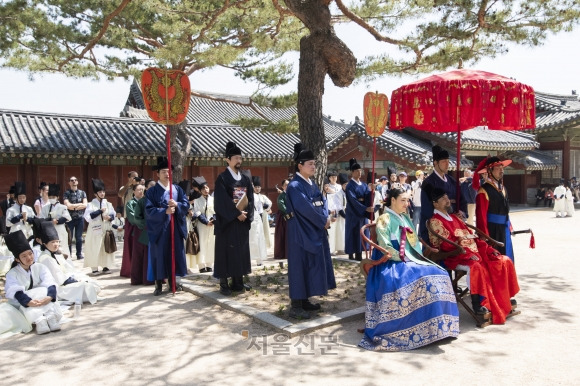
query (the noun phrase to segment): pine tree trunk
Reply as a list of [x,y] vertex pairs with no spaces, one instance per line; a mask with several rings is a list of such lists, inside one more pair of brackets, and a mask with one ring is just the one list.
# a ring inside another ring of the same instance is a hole
[[191,149],[191,140],[186,128],[187,120],[185,120],[181,123],[170,127],[170,141],[172,164],[174,166],[173,173],[173,182],[178,183],[182,180],[183,172],[183,168]]
[[339,87],[347,87],[354,81],[356,66],[356,59],[348,47],[337,37],[331,24],[331,15],[328,5],[330,1],[312,0],[285,0],[286,5],[305,25],[309,30],[311,34],[301,39],[300,46],[300,61],[298,79],[298,110],[299,130],[301,141],[305,147],[314,153],[317,163],[316,182],[321,187],[327,168],[327,158],[326,143],[322,113],[322,97],[324,93],[324,82],[326,74],[330,76],[334,84]]

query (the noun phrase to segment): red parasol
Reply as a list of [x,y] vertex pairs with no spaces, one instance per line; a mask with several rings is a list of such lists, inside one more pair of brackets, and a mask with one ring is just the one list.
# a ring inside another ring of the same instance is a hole
[[521,130],[535,127],[535,96],[533,88],[509,78],[488,72],[465,69],[458,69],[413,82],[399,88],[392,93],[391,100],[392,107],[389,127],[394,130],[408,127],[431,132],[457,132],[457,205],[459,208],[460,194],[459,183],[461,131],[484,125],[493,130]]
[[[170,184],[169,195],[170,201],[173,197],[173,185],[170,140],[170,130],[169,126],[179,124],[185,120],[189,106],[191,92],[189,78],[184,72],[177,70],[168,70],[156,68],[148,68],[143,71],[141,81],[145,106],[151,119],[158,123],[166,125],[166,145],[169,173],[169,180]],[[175,267],[174,215],[171,215],[170,226],[172,271],[172,293],[176,292]]]
[[[389,106],[388,97],[384,94],[367,92],[364,97],[363,105],[365,128],[367,134],[373,138],[372,178],[374,184],[375,174],[376,144],[376,138],[381,136],[385,129],[388,118],[388,110]],[[371,206],[374,206],[374,197],[375,189],[373,189],[371,193]],[[373,221],[374,211],[371,214],[371,222]]]

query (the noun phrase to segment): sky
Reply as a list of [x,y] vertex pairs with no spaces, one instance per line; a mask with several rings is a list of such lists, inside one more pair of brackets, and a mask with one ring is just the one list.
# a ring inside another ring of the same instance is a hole
[[[34,80],[30,80],[29,74],[6,69],[0,69],[0,83],[2,87],[0,94],[0,109],[14,109],[23,111],[57,113],[92,116],[118,117],[126,102],[131,80],[100,81],[68,78],[59,74],[46,74],[34,75]],[[486,59],[468,68],[491,72],[510,77],[532,86],[536,91],[570,95],[573,89],[580,91],[580,72],[578,68],[580,56],[577,46],[580,41],[580,29],[570,33],[561,33],[548,39],[543,46],[532,48],[514,45],[507,54],[493,59]],[[428,73],[415,76],[395,77],[385,77],[371,82],[359,84],[345,88],[337,88],[327,77],[323,102],[323,114],[331,116],[335,120],[343,119],[347,123],[353,122],[356,115],[363,118],[362,111],[364,93],[377,91],[390,96],[392,91],[408,82],[428,76]],[[230,74],[230,71],[217,69],[196,73],[190,77],[192,89],[237,95],[250,95],[255,88]],[[337,34],[350,48],[358,59],[370,53],[377,53],[388,48],[384,43],[378,43],[365,32],[355,27],[337,28]],[[286,92],[296,88],[296,81],[279,91]],[[296,67],[298,55],[295,54]]]

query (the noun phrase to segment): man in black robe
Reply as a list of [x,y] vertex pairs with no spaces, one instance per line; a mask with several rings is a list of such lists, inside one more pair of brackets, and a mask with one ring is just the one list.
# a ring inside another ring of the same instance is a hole
[[[249,233],[254,213],[254,198],[251,178],[241,171],[242,158],[240,149],[232,142],[227,142],[225,156],[229,167],[218,176],[215,184],[214,195],[214,203],[216,215],[216,221],[214,225],[215,239],[215,250],[214,277],[220,278],[220,293],[227,296],[231,295],[232,291],[242,291],[252,289],[249,285],[243,283],[243,276],[251,273],[251,263],[249,241]],[[230,277],[232,278],[231,287],[227,281]]]
[[2,211],[2,216],[0,219],[0,234],[8,234],[10,230],[6,225],[6,215],[9,208],[15,203],[14,196],[15,190],[14,186],[11,186],[6,199],[0,202],[0,207]]

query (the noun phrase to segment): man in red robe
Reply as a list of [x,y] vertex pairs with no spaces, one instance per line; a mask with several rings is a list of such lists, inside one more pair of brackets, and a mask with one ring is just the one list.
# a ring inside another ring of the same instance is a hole
[[[468,272],[468,285],[470,289],[473,308],[477,315],[483,315],[491,311],[493,324],[503,324],[510,313],[517,305],[516,301],[512,298],[520,291],[515,270],[513,263],[507,256],[503,255],[483,241],[477,238],[459,217],[450,213],[451,203],[444,190],[430,186],[428,193],[433,203],[434,213],[430,221],[430,225],[433,231],[447,239],[458,244],[463,248],[463,252],[445,259],[444,263],[446,268],[464,270]],[[430,234],[430,241],[433,246],[445,252],[455,250],[454,246]]]

